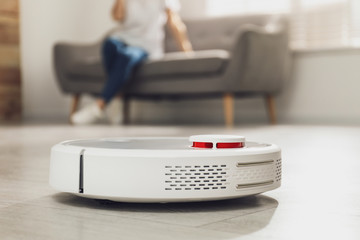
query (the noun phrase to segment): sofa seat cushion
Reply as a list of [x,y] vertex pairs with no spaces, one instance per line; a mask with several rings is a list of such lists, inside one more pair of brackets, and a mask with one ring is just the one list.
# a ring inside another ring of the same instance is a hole
[[204,74],[214,74],[219,73],[223,70],[227,63],[229,59],[229,53],[224,50],[205,50],[203,51],[196,51],[191,53],[177,52],[169,53],[165,54],[163,58],[159,60],[149,61],[140,68],[137,74],[140,77],[153,77],[175,75],[181,75]]
[[[205,74],[215,74],[223,71],[230,57],[229,52],[224,50],[205,50],[201,51],[196,51],[192,53],[176,52],[170,53],[166,53],[163,58],[156,60],[148,60],[138,69],[137,76],[142,78],[145,77],[159,77],[171,75],[182,75]],[[82,62],[76,62],[69,66],[67,74],[73,77],[78,77],[82,79],[87,76],[93,78],[95,77],[104,78],[105,75],[101,59],[97,58],[84,59]]]

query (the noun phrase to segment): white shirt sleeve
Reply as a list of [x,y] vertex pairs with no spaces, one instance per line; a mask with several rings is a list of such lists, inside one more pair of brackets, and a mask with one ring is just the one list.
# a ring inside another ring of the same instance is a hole
[[177,0],[165,0],[165,6],[166,8],[171,10],[175,12],[179,12],[181,8],[180,2]]

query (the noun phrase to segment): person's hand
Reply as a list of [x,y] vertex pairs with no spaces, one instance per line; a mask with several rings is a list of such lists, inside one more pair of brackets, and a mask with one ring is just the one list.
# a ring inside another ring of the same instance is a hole
[[125,0],[115,0],[114,4],[112,8],[112,16],[115,21],[118,21],[123,22],[125,19],[125,4],[126,4]]
[[188,56],[191,56],[193,51],[191,42],[190,42],[188,37],[187,34],[187,29],[185,25],[178,14],[174,12],[169,9],[166,9],[167,18],[168,18],[167,24],[171,31],[177,43],[177,44],[182,51],[186,52]]

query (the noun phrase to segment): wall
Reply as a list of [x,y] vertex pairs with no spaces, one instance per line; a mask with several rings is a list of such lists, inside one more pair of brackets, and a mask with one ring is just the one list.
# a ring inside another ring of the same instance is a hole
[[360,86],[360,49],[355,50],[345,49],[317,52],[298,52],[294,54],[294,68],[292,77],[287,84],[285,90],[278,100],[281,120],[285,122],[294,123],[299,123],[356,124],[360,123],[360,108],[358,107],[360,102],[360,96],[359,92]]
[[109,29],[113,26],[109,13],[112,0],[29,0],[21,0],[21,36],[23,85],[23,98],[24,116],[25,120],[49,120],[58,119],[62,121],[66,121],[66,117],[69,110],[69,97],[62,95],[56,84],[52,63],[52,48],[55,42],[61,41],[76,42],[89,42],[96,41]]
[[[85,42],[95,41],[108,29],[112,27],[112,23],[109,17],[109,10],[112,0],[61,0],[22,0],[21,8],[22,14],[22,41],[23,99],[25,121],[48,121],[53,120],[66,122],[69,106],[69,97],[62,95],[56,84],[51,61],[51,50],[54,43],[58,41]],[[307,123],[352,124],[360,122],[360,113],[354,105],[359,102],[360,96],[357,92],[360,87],[360,67],[360,51],[339,50],[335,51],[311,53],[294,53],[293,75],[288,81],[282,94],[277,98],[279,121],[285,123]],[[208,100],[198,100],[147,102],[136,101],[132,106],[132,120],[138,123],[153,123],[164,124],[188,123],[221,124],[223,120],[222,99],[210,99]],[[266,123],[266,115],[263,100],[259,98],[236,100],[236,123]],[[204,8],[205,4],[204,0],[199,1],[183,0],[182,16],[189,18],[201,17],[205,15]]]
[[198,18],[202,18],[206,16],[206,10],[207,0],[180,0],[181,4],[181,8],[180,13],[183,18],[193,18],[191,19]]

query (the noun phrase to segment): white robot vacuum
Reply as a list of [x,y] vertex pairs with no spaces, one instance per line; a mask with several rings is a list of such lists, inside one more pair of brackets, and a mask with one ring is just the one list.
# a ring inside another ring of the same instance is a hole
[[203,201],[229,199],[258,194],[277,188],[281,185],[281,151],[279,147],[273,144],[246,142],[244,137],[229,135],[196,135],[189,138],[171,138],[167,137],[155,138],[115,138],[66,141],[53,146],[51,150],[50,171],[49,181],[51,186],[59,191],[72,193],[84,197],[129,202],[180,202]]

